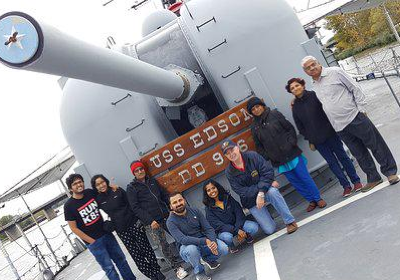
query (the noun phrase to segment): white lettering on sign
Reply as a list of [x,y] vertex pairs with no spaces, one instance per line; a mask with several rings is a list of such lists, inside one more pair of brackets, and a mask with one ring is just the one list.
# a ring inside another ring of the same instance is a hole
[[[158,173],[156,169],[160,171],[166,170],[169,167],[176,164],[189,157],[194,155],[210,144],[216,144],[217,140],[221,140],[245,127],[251,123],[253,117],[243,106],[233,111],[226,112],[224,119],[220,119],[218,122],[208,123],[206,127],[200,130],[189,132],[182,140],[183,142],[178,143],[177,141],[160,149],[155,153],[144,159],[151,167],[151,171],[154,175]],[[220,165],[224,163],[224,157],[216,154],[212,156],[217,165]],[[247,150],[248,148],[244,143],[240,150]],[[184,172],[182,176],[188,176]],[[194,177],[192,170],[191,173]]]
[[206,172],[202,163],[199,162],[199,163],[194,164],[192,167],[193,171],[194,169],[196,173],[196,177],[199,177],[205,174]]
[[241,139],[237,141],[237,145],[239,146],[241,152],[244,152],[248,150],[248,146],[245,141],[246,140]]
[[162,154],[165,160],[165,162],[169,163],[173,161],[174,158],[173,157],[171,154],[172,153],[168,150],[164,150]]
[[220,154],[222,153],[216,152],[218,153],[214,153],[212,157],[216,164],[217,166],[218,164],[218,166],[223,164],[224,163],[224,159],[222,155]]
[[[202,131],[208,136],[207,141],[210,141],[216,138],[217,138],[217,132],[216,132],[214,127],[212,126],[206,128]],[[212,134],[210,136],[210,130]]]
[[248,121],[250,119],[254,117],[250,114],[248,112],[246,109],[243,108],[241,109],[240,110],[245,118],[244,117],[244,121]]
[[228,131],[229,127],[228,129],[228,125],[227,125],[225,120],[220,120],[217,124],[217,125],[220,129],[221,134],[222,133],[226,133],[224,132]]
[[177,174],[182,178],[183,184],[185,184],[191,181],[191,176],[188,170],[183,170]]
[[241,123],[240,119],[236,113],[231,113],[233,114],[229,115],[229,119],[231,123],[234,127],[239,125]]
[[204,143],[204,142],[200,135],[200,133],[197,133],[193,135],[190,138],[194,144],[194,148],[197,148],[205,144]]
[[174,150],[176,153],[177,157],[181,157],[185,154],[184,149],[183,149],[181,144],[177,143],[179,144],[175,144],[174,146]]
[[155,157],[150,158],[150,160],[153,164],[155,167],[159,168],[163,165],[162,164],[160,160],[160,156],[158,154],[154,156]]

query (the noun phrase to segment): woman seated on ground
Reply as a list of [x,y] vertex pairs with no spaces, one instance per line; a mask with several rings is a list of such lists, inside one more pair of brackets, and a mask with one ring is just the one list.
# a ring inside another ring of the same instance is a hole
[[138,219],[131,210],[128,202],[125,190],[119,187],[115,192],[111,191],[109,180],[104,176],[100,174],[92,177],[91,182],[92,188],[98,191],[98,195],[96,198],[100,208],[109,215],[111,219],[112,227],[107,230],[110,231],[115,229],[119,237],[127,249],[134,261],[138,269],[146,276],[152,280],[164,280],[166,278],[161,272],[154,252],[149,242],[145,232],[145,228],[141,224],[137,223]]
[[232,254],[239,250],[236,245],[244,242],[251,243],[253,242],[253,235],[257,233],[258,229],[258,223],[246,219],[241,206],[220,184],[213,180],[209,180],[204,184],[203,191],[203,202],[206,207],[205,210],[207,219],[218,235],[218,238],[225,242],[229,247]]

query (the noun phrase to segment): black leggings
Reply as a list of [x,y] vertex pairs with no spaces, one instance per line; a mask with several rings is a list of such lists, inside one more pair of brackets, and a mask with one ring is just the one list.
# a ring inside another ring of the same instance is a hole
[[124,244],[134,261],[139,271],[149,278],[154,278],[160,271],[160,267],[157,262],[155,254],[147,238],[144,227],[142,226],[138,228],[134,226],[132,226],[123,231],[116,232]]

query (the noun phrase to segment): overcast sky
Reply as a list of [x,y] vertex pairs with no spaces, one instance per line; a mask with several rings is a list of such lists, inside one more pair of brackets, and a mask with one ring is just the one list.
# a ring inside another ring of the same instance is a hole
[[[0,128],[2,135],[0,145],[0,194],[4,192],[42,163],[58,152],[67,145],[62,134],[59,118],[59,107],[62,93],[57,83],[58,77],[24,71],[13,70],[0,64],[1,99],[0,108]],[[153,9],[153,5],[149,5],[142,10],[140,15],[137,11],[127,9],[136,1],[116,0],[105,7],[101,5],[109,0],[70,0],[66,1],[54,0],[1,0],[0,14],[12,11],[23,11],[33,16],[39,20],[50,24],[81,39],[103,47],[108,36],[112,35],[118,43],[133,42],[140,38],[140,24],[145,13]],[[60,188],[55,186],[27,197],[28,203],[35,206],[44,202],[47,197],[54,196],[60,192]],[[26,212],[20,201],[5,204],[6,208],[0,210],[0,217],[7,213]],[[305,9],[308,0],[286,0],[298,10]],[[311,0],[312,6],[327,0]]]

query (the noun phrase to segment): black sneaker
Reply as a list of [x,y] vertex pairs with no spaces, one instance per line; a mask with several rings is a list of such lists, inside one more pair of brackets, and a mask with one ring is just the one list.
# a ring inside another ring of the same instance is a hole
[[233,246],[229,248],[230,253],[233,254],[237,253],[239,250],[239,248],[237,246]]
[[210,270],[214,270],[218,268],[220,265],[221,264],[216,261],[206,261],[201,258],[200,261],[200,262],[202,265],[206,265]]
[[246,243],[249,244],[253,243],[254,242],[254,238],[249,234],[247,233],[246,239]]

